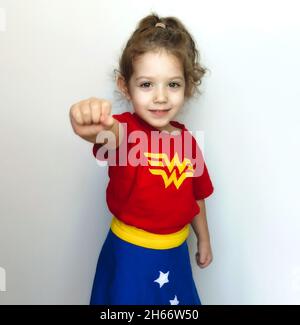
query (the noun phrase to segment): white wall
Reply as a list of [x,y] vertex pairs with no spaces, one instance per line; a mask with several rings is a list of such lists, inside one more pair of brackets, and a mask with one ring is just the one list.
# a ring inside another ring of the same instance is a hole
[[186,108],[181,120],[193,131],[203,130],[205,134],[205,157],[215,188],[215,193],[207,201],[207,211],[214,253],[214,263],[205,270],[199,270],[194,261],[195,237],[189,239],[195,279],[204,304],[300,304],[299,217],[299,124],[300,26],[296,1],[200,1],[128,1],[6,0],[0,2],[0,139],[1,152],[0,211],[0,260],[1,274],[5,274],[6,281],[1,280],[0,304],[88,304],[89,297],[99,251],[109,227],[110,215],[105,203],[106,170],[97,166],[91,154],[91,145],[72,134],[68,115],[69,107],[75,102],[93,95],[113,100],[115,113],[126,110],[115,98],[111,72],[116,68],[120,50],[140,19],[154,10],[161,15],[176,15],[185,23],[196,39],[202,54],[202,61],[211,71],[203,85],[203,95]]

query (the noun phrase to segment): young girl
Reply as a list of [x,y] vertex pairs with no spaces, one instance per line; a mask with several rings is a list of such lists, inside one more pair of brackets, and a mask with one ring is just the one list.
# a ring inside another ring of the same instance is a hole
[[173,120],[188,99],[195,93],[206,70],[198,63],[198,52],[191,36],[182,23],[175,17],[159,18],[155,13],[142,19],[128,41],[120,59],[117,81],[118,88],[133,107],[133,113],[128,112],[112,115],[110,102],[103,99],[91,98],[72,105],[70,112],[71,123],[75,133],[87,141],[94,143],[93,153],[99,161],[107,160],[109,165],[109,182],[106,193],[108,207],[112,214],[112,223],[99,257],[91,297],[90,304],[123,305],[163,305],[168,304],[201,305],[200,299],[193,279],[187,243],[190,223],[197,237],[197,248],[196,261],[200,268],[206,268],[212,261],[212,254],[206,216],[204,199],[213,193],[213,188],[207,168],[195,139],[182,124]]

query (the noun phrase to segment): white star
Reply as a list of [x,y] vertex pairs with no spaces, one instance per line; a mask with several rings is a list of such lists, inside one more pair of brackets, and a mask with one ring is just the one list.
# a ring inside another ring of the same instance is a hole
[[168,278],[169,272],[169,271],[166,273],[162,273],[164,272],[159,271],[160,273],[159,277],[155,280],[153,281],[159,283],[160,287],[161,288],[164,284],[169,282]]
[[179,302],[176,295],[175,296],[173,300],[170,300],[170,304],[173,305],[178,305],[179,303]]

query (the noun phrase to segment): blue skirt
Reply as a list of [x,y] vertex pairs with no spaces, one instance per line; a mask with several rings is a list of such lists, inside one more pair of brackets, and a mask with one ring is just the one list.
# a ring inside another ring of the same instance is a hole
[[179,247],[167,249],[154,249],[142,247],[123,240],[120,238],[110,229],[107,236],[100,253],[93,285],[90,303],[92,305],[201,305],[200,299],[193,279],[187,243],[185,240]]

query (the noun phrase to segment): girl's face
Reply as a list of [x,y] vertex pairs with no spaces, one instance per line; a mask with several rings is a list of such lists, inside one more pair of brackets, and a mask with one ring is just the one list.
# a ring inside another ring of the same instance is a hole
[[185,83],[182,64],[174,55],[169,54],[164,50],[157,52],[148,52],[138,57],[134,62],[134,72],[129,82],[129,98],[132,102],[135,113],[152,126],[160,130],[172,131],[172,127],[169,123],[182,108],[184,103]]

